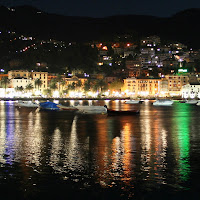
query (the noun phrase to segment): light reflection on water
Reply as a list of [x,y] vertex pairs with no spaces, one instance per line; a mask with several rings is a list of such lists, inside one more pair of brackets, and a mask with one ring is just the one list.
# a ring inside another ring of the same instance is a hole
[[[139,108],[141,112],[139,116],[120,116],[94,115],[86,115],[64,112],[38,112],[34,109],[24,108],[18,109],[14,106],[14,102],[1,102],[0,107],[0,166],[3,170],[7,170],[5,164],[13,165],[17,163],[22,169],[21,174],[28,170],[40,174],[56,174],[62,180],[67,181],[71,181],[79,187],[84,189],[91,188],[96,184],[103,188],[117,188],[116,191],[121,190],[120,194],[127,193],[129,197],[134,197],[139,190],[139,193],[153,191],[165,186],[172,192],[181,190],[190,189],[188,183],[194,182],[191,175],[197,173],[197,161],[192,162],[191,156],[194,152],[195,158],[200,152],[200,147],[197,147],[200,141],[199,130],[199,124],[195,121],[199,108],[195,108],[190,105],[176,103],[172,106],[168,107],[153,107],[151,102],[144,102],[138,105],[129,105],[125,104],[121,101],[91,101],[87,102],[81,101],[82,105],[106,105],[118,110],[122,109],[126,110]],[[191,136],[195,137],[195,145],[191,144]],[[76,101],[64,102],[69,105],[76,104]],[[14,177],[18,176],[19,171],[16,168],[16,173]],[[26,185],[26,179],[19,184]],[[44,184],[48,184],[48,179],[44,179]],[[27,179],[31,176],[26,175]],[[195,146],[194,150],[191,146]]]

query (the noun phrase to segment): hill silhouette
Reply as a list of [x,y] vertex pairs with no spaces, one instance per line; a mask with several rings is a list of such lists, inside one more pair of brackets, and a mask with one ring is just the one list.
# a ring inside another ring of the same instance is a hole
[[0,28],[3,29],[15,31],[21,34],[31,35],[41,39],[46,39],[51,38],[59,40],[83,42],[95,40],[104,41],[112,40],[116,35],[127,34],[133,35],[133,39],[138,39],[144,36],[157,35],[161,37],[161,40],[172,40],[181,42],[189,47],[196,48],[196,49],[200,48],[200,41],[199,39],[200,31],[197,27],[198,23],[200,20],[200,9],[190,9],[182,11],[168,18],[163,18],[151,16],[139,15],[123,15],[100,18],[83,17],[65,16],[47,13],[30,6],[19,6],[11,9],[1,6],[0,9],[0,18],[5,20],[0,20]]

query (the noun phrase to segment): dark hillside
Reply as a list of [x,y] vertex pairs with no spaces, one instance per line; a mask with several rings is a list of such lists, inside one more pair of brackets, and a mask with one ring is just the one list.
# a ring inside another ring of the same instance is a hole
[[198,38],[200,34],[200,29],[198,29],[198,23],[200,20],[200,9],[190,9],[177,13],[169,18],[162,18],[150,16],[134,15],[110,16],[112,17],[102,18],[76,17],[64,16],[46,13],[29,6],[15,7],[12,11],[4,7],[0,7],[0,28],[15,31],[21,34],[31,35],[41,39],[46,39],[51,38],[66,41],[76,41],[81,42],[95,40],[111,40],[118,34],[133,34],[136,38],[155,34],[166,40],[173,40],[181,42],[193,48],[200,48],[200,41]]

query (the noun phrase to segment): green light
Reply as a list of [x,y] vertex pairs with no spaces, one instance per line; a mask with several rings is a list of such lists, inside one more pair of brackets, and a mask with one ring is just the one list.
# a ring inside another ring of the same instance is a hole
[[181,73],[187,73],[189,71],[186,69],[178,69],[178,72]]
[[185,181],[188,180],[190,172],[190,166],[189,162],[190,156],[190,127],[189,129],[190,123],[190,109],[191,107],[185,104],[178,104],[174,107],[174,111],[175,117],[173,118],[175,123],[174,126],[176,127],[174,127],[176,131],[177,137],[175,142],[177,142],[178,146],[179,153],[178,158],[179,169],[178,169],[181,179],[181,180]]

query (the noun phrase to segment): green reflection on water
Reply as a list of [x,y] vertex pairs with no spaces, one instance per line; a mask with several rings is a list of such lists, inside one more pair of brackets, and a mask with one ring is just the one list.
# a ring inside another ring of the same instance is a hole
[[173,119],[175,124],[174,123],[175,127],[174,127],[177,133],[177,139],[179,150],[179,156],[178,160],[179,164],[179,171],[181,179],[181,180],[185,181],[188,180],[190,172],[190,166],[189,161],[190,157],[189,152],[190,154],[190,138],[189,136],[190,132],[190,128],[191,106],[193,105],[188,105],[179,103],[175,106],[174,107],[174,113],[175,115]]

